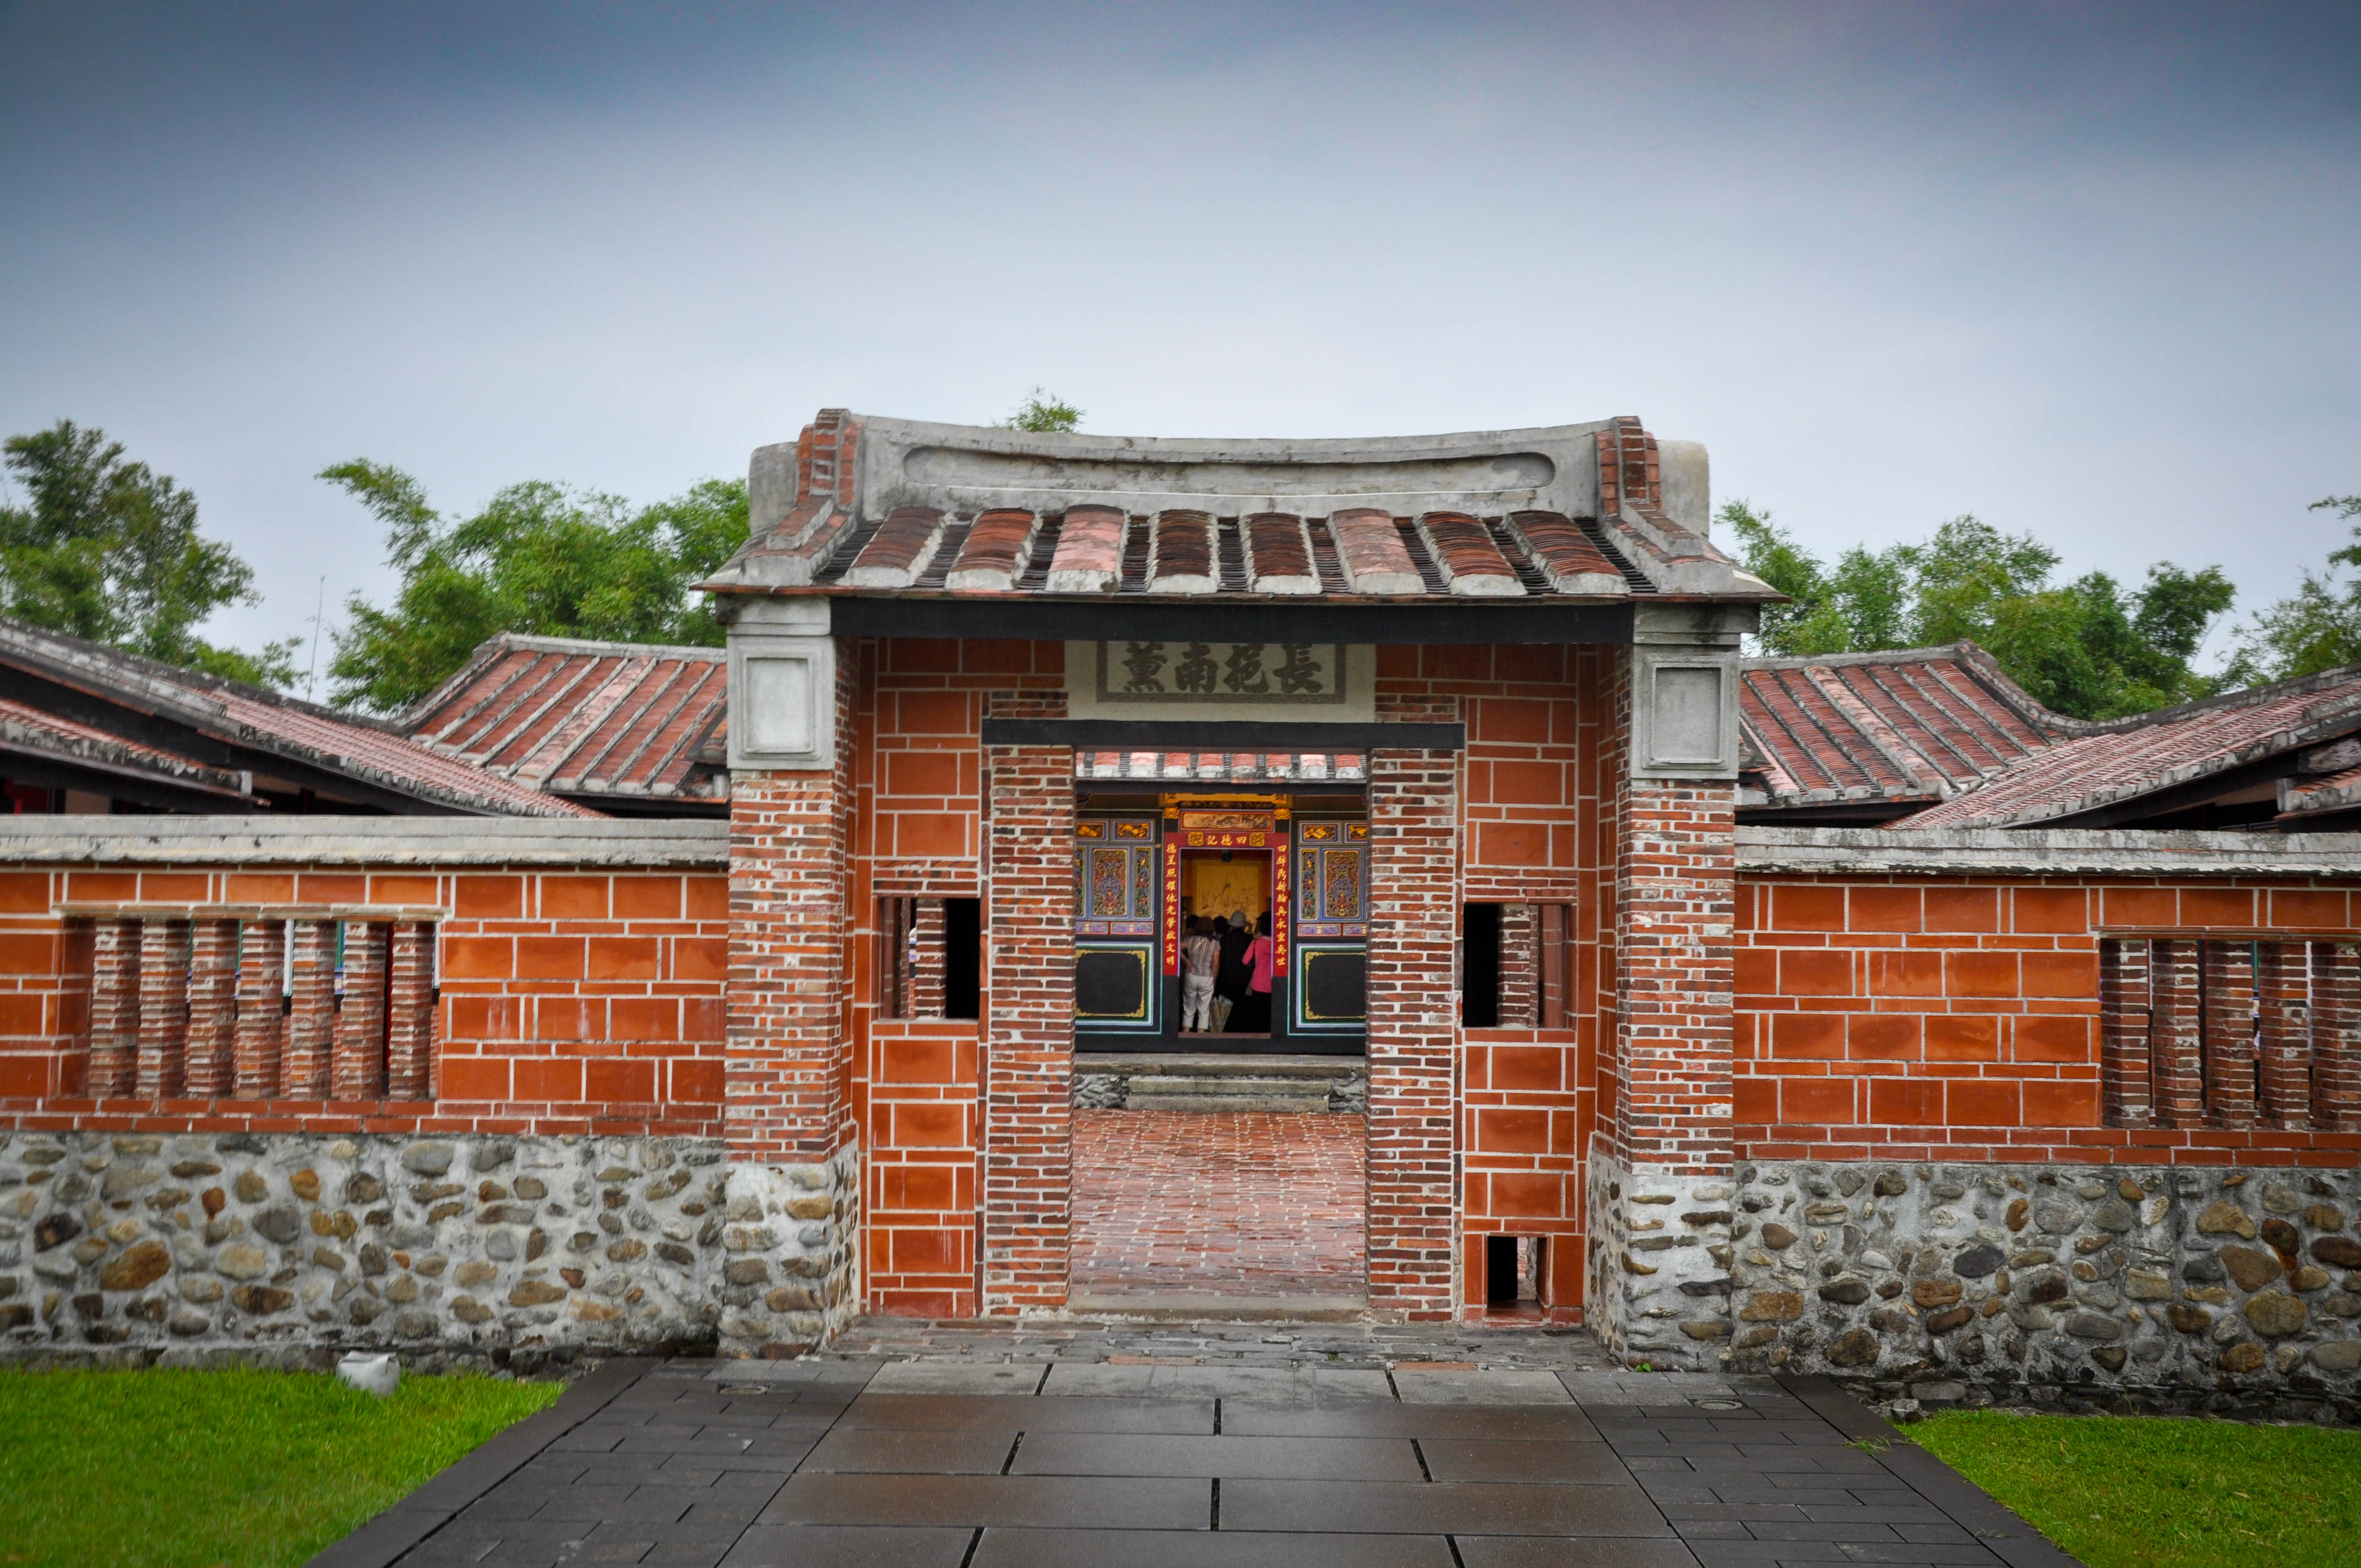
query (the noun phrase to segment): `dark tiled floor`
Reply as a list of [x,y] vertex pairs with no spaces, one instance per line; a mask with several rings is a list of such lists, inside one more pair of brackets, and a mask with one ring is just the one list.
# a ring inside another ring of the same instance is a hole
[[635,1563],[729,1568],[835,1568],[845,1563],[949,1568],[1776,1568],[1783,1564],[1857,1563],[2071,1568],[2067,1558],[1822,1384],[1574,1370],[1539,1379],[1531,1372],[1135,1367],[1061,1362],[1028,1386],[1089,1387],[1093,1393],[1007,1392],[1008,1379],[982,1365],[819,1359],[793,1363],[656,1365],[401,1557],[406,1565]]

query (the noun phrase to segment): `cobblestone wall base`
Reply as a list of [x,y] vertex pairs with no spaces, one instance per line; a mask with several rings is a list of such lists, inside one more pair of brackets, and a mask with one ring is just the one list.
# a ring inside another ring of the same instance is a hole
[[1730,1337],[1730,1179],[1686,1170],[1631,1169],[1594,1144],[1586,1169],[1587,1231],[1586,1321],[1603,1343],[1629,1365],[1664,1369],[1719,1369]]
[[833,1336],[858,1313],[859,1164],[857,1148],[850,1144],[828,1161],[788,1165],[739,1165],[730,1168],[720,1299],[719,1354],[737,1357],[791,1357]]
[[[307,1364],[345,1349],[396,1349],[415,1365],[470,1362],[530,1370],[581,1354],[669,1345],[755,1354],[809,1332],[811,1343],[852,1311],[853,1151],[808,1167],[728,1167],[721,1141],[710,1138],[461,1135],[417,1137],[259,1133],[160,1135],[0,1131],[0,1360]],[[727,1318],[749,1333],[721,1333]]]
[[1732,1271],[1736,1320],[1727,1364],[1733,1369],[1821,1372],[1861,1385],[1902,1415],[1926,1406],[2000,1402],[2356,1420],[2361,1355],[2361,1175],[2348,1170],[1748,1161],[1740,1164]]

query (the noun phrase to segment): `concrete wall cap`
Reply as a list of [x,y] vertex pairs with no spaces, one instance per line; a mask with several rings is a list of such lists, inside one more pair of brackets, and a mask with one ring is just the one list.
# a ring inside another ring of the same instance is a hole
[[1902,872],[1991,875],[2021,874],[2320,876],[2361,877],[2361,834],[2290,834],[2108,829],[1786,828],[1748,826],[1736,829],[1737,866],[1741,874],[1816,873],[1877,875]]
[[444,866],[518,864],[722,869],[727,865],[730,823],[715,818],[626,819],[318,817],[278,819],[245,816],[126,817],[25,815],[0,817],[0,864],[220,862]]

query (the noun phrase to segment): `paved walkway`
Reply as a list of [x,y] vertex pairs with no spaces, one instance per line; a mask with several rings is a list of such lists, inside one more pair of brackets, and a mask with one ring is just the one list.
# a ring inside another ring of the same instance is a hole
[[1778,1564],[1859,1563],[2070,1568],[2070,1560],[1824,1381],[1466,1365],[1459,1363],[1255,1365],[972,1357],[888,1362],[839,1354],[785,1363],[613,1363],[318,1561],[346,1568],[367,1565],[639,1563],[732,1568],[1765,1568]]
[[1366,1299],[1366,1124],[1358,1114],[1082,1110],[1074,1113],[1072,1293],[1081,1302],[1106,1304],[1241,1297],[1317,1299],[1349,1307]]

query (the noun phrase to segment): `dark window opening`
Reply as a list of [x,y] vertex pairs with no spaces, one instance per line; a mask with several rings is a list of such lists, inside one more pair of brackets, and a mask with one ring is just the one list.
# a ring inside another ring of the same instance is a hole
[[1496,903],[1472,903],[1463,905],[1461,982],[1463,1028],[1498,1028],[1500,1022],[1502,905]]
[[973,897],[944,899],[944,1017],[950,1019],[978,1020],[981,1014],[982,925],[981,900]]

